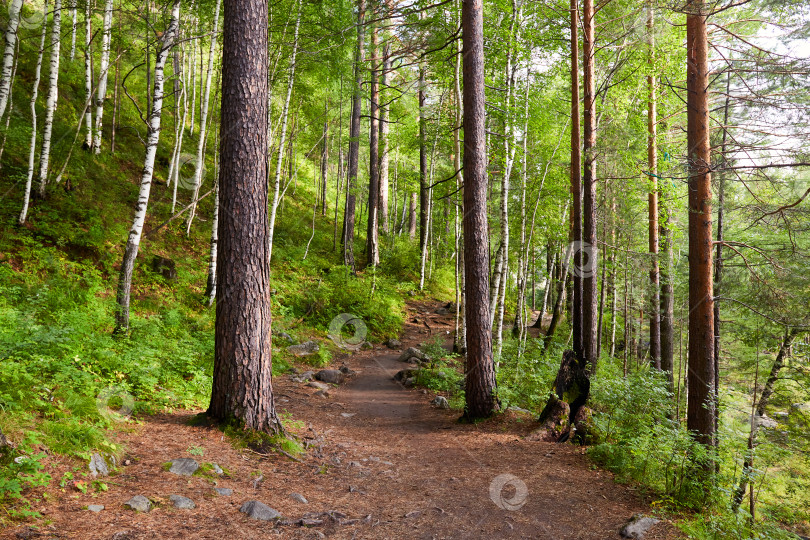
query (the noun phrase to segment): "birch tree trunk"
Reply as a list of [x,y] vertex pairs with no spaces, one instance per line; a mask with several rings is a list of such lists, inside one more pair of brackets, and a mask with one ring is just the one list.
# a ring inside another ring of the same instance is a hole
[[[85,93],[86,99],[92,102],[93,70],[93,59],[91,47],[92,37],[92,0],[85,0],[85,49],[84,53],[85,67]],[[87,107],[85,114],[85,126],[86,132],[84,146],[90,151],[93,146],[93,134],[92,107]]]
[[270,209],[268,262],[271,261],[275,223],[281,194],[281,180],[283,160],[289,112],[289,108],[295,79],[296,61],[301,14],[301,1],[299,0],[298,5],[298,9],[293,40],[293,48],[290,63],[290,72],[289,76],[286,96],[281,115],[281,128],[275,173],[273,183],[273,197]]
[[5,46],[2,63],[2,71],[0,71],[0,119],[5,112],[8,102],[10,93],[18,30],[20,17],[20,13],[23,2],[22,0],[11,0],[9,7],[9,19],[7,28],[4,36]]
[[28,169],[24,194],[23,207],[18,221],[20,225],[24,224],[26,220],[30,201],[33,177],[35,169],[35,160],[37,137],[37,117],[36,104],[41,76],[41,69],[43,61],[46,38],[48,25],[47,24],[48,1],[45,0],[43,4],[43,14],[40,46],[35,69],[34,81],[31,98],[30,106],[32,117],[32,131],[29,149]]
[[134,220],[129,232],[119,276],[115,333],[126,333],[129,329],[130,299],[132,276],[135,262],[138,252],[148,204],[154,169],[155,158],[159,141],[164,93],[164,70],[166,62],[177,35],[180,13],[180,0],[174,0],[170,22],[162,36],[155,60],[153,101],[147,127],[146,149],[138,199],[135,208]]
[[201,97],[202,105],[200,117],[200,129],[194,165],[193,190],[191,201],[192,205],[187,218],[186,227],[186,233],[188,237],[196,212],[197,200],[202,182],[205,165],[205,158],[204,153],[208,131],[208,122],[211,85],[216,47],[221,0],[217,0],[214,13],[212,32],[210,43],[206,78],[204,91]]
[[[205,292],[207,305],[210,307],[214,302],[216,298],[216,276],[217,266],[218,244],[219,203],[219,173],[217,169],[216,173],[217,179],[215,180],[214,207],[210,245],[210,254],[207,283]],[[215,151],[215,160],[217,155]]]
[[54,0],[54,5],[51,40],[51,51],[48,94],[46,100],[42,147],[40,157],[40,176],[39,195],[44,198],[48,177],[54,114],[56,109],[58,97],[58,83],[60,56],[61,32],[61,0]]
[[113,0],[106,0],[103,22],[101,55],[99,79],[96,102],[95,127],[95,133],[93,141],[93,152],[98,155],[101,151],[102,127],[102,121],[104,106],[104,102],[106,97],[109,66],[112,22],[113,4]]

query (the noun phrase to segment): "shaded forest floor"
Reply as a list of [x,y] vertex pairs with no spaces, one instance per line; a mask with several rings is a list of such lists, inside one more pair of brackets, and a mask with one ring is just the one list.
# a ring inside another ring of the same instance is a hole
[[[299,462],[277,454],[265,456],[237,447],[216,428],[189,426],[188,421],[196,412],[187,411],[144,417],[122,425],[116,436],[128,451],[118,473],[106,479],[109,491],[84,494],[68,490],[39,510],[44,515],[35,528],[24,525],[0,534],[4,538],[34,537],[90,539],[213,538],[251,539],[276,535],[292,538],[495,538],[598,539],[619,538],[619,528],[635,513],[651,514],[650,508],[631,486],[615,484],[610,473],[592,467],[581,448],[568,444],[529,442],[522,439],[535,425],[532,415],[511,411],[474,426],[457,423],[459,412],[432,407],[433,395],[422,389],[405,389],[391,378],[406,365],[398,361],[399,352],[377,345],[372,349],[336,359],[357,372],[346,384],[330,390],[327,398],[314,395],[317,390],[283,375],[275,379],[277,406],[284,416],[300,422],[298,432],[309,448]],[[438,302],[412,303],[401,340],[402,347],[417,346],[432,335],[452,333],[452,316],[434,315]],[[279,511],[291,523],[310,513],[333,512],[316,518],[323,523],[309,527],[286,522],[277,523],[252,520],[237,510],[246,500],[258,500]],[[165,462],[183,457],[219,464],[226,474],[179,476],[163,470]],[[124,509],[123,502],[140,493],[158,504],[147,514]],[[647,533],[647,539],[669,539],[682,537],[666,520]],[[499,491],[496,482],[506,474],[516,477],[527,486],[525,496],[512,486]],[[197,504],[194,510],[178,510],[169,503],[171,493],[188,497]],[[213,487],[232,488],[232,496],[218,496]],[[510,510],[497,506],[498,498],[521,508]],[[106,506],[97,514],[86,509],[92,503]],[[307,504],[291,498],[292,493],[302,494]]]

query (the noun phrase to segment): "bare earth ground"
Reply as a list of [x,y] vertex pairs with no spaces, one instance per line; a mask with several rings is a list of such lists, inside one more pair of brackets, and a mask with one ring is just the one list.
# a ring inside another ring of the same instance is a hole
[[[615,484],[610,473],[592,467],[580,447],[564,444],[529,442],[522,439],[535,425],[531,416],[510,412],[478,425],[458,424],[458,411],[439,410],[429,405],[434,396],[417,389],[404,389],[391,376],[407,365],[396,361],[399,353],[376,345],[374,350],[361,352],[341,359],[358,374],[324,398],[313,395],[316,389],[292,382],[287,374],[274,380],[278,409],[305,423],[310,448],[300,463],[279,455],[265,457],[243,449],[235,449],[216,428],[187,426],[191,411],[142,418],[140,425],[126,424],[118,433],[132,463],[108,479],[109,492],[85,494],[67,490],[45,507],[37,530],[25,526],[0,533],[2,538],[35,537],[86,539],[252,539],[278,535],[290,538],[474,538],[619,539],[618,529],[634,514],[651,512],[631,487]],[[414,303],[402,339],[403,347],[418,345],[430,336],[452,330],[452,317],[433,315],[439,303]],[[252,520],[237,510],[244,501],[256,499],[280,511],[285,518],[296,521],[308,513],[334,511],[333,518],[321,518],[324,524],[310,527]],[[182,456],[221,465],[228,473],[218,478],[174,475],[162,469],[163,463]],[[144,515],[123,509],[122,503],[139,493],[159,504]],[[652,540],[681,538],[673,526],[664,520],[645,537]],[[177,510],[167,500],[174,493],[194,499],[195,510]],[[492,483],[506,473],[525,483],[525,494],[513,485],[500,490]],[[233,496],[216,496],[213,486],[233,488]],[[106,508],[96,515],[85,508],[90,504],[102,504]],[[189,455],[188,448],[204,447],[203,457]],[[304,495],[307,505],[290,498],[292,492]]]

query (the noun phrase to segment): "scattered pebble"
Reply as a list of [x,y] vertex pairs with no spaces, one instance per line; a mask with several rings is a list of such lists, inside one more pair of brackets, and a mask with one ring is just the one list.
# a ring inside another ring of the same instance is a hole
[[303,504],[308,504],[308,500],[302,495],[298,493],[291,493],[289,497],[296,501]]
[[182,509],[194,509],[196,506],[194,502],[190,499],[186,497],[178,495],[173,494],[169,497],[175,508]]
[[102,505],[97,505],[93,504],[95,505],[88,505],[87,510],[96,513],[100,512],[106,508]]
[[151,508],[151,503],[148,498],[142,495],[136,495],[123,504],[127,507],[138,512],[148,512]]
[[94,453],[91,458],[89,465],[89,469],[93,477],[102,476],[107,476],[109,472],[108,466],[105,459],[98,453]]
[[200,465],[194,460],[190,458],[179,458],[171,461],[171,465],[169,472],[179,475],[190,476],[196,472]]
[[268,521],[280,518],[281,514],[276,510],[256,500],[249,501],[246,501],[240,508],[240,512],[244,513],[250,517],[257,520]]
[[229,488],[223,488],[215,487],[214,490],[216,491],[218,495],[223,496],[230,496],[233,494],[233,490]]

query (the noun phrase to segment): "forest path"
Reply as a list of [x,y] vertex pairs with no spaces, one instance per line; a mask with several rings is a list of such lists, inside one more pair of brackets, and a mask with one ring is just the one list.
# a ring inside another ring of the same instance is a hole
[[[307,425],[299,431],[311,447],[300,463],[278,455],[262,456],[245,449],[235,449],[216,428],[188,426],[186,422],[193,413],[186,411],[143,418],[139,425],[125,424],[119,432],[131,463],[106,481],[110,491],[85,495],[67,490],[43,511],[47,520],[40,523],[42,537],[89,539],[251,539],[279,535],[286,538],[533,538],[554,540],[581,539],[619,539],[618,529],[634,514],[651,512],[630,487],[615,484],[610,473],[592,468],[579,446],[523,441],[534,424],[532,416],[509,412],[477,425],[458,424],[458,412],[431,407],[433,395],[418,389],[406,389],[391,379],[405,364],[398,361],[399,352],[376,346],[374,350],[358,352],[341,360],[358,373],[324,399],[314,395],[315,389],[281,376],[274,381],[278,409]],[[452,317],[435,315],[437,302],[413,303],[401,341],[403,349],[452,330]],[[237,511],[245,500],[260,500],[295,521],[311,513],[334,511],[333,517],[313,517],[323,522],[313,527],[257,521]],[[226,476],[178,476],[164,470],[162,464],[179,457],[191,457],[202,463],[216,463],[226,470]],[[125,510],[121,504],[139,493],[159,504],[146,514]],[[650,540],[681,537],[673,527],[663,521],[644,537]],[[171,493],[190,497],[197,505],[193,510],[176,510],[168,500]],[[218,496],[212,487],[232,488],[233,496]],[[97,514],[86,509],[89,504],[102,504],[106,508]],[[290,497],[293,492],[305,496],[306,505]],[[30,529],[18,528],[13,533],[25,533]]]

